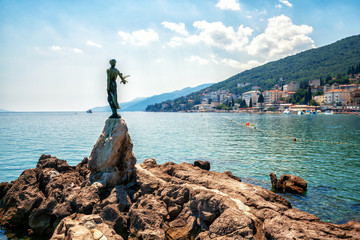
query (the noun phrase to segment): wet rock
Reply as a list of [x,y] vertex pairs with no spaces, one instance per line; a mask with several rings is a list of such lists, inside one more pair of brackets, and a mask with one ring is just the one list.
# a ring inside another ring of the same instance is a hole
[[76,213],[63,219],[59,224],[52,235],[51,240],[62,240],[66,239],[79,240],[103,240],[107,239],[118,240],[123,240],[123,238],[119,235],[108,225],[107,225],[99,215],[88,215],[80,214]]
[[206,161],[197,160],[194,162],[194,166],[196,166],[204,170],[210,170],[210,162]]
[[288,174],[285,174],[281,176],[280,180],[278,180],[275,174],[271,172],[270,176],[273,189],[278,192],[283,192],[296,193],[303,194],[307,189],[307,182],[303,179],[300,177]]
[[106,120],[104,128],[97,141],[90,155],[88,163],[88,167],[91,172],[90,177],[90,182],[101,188],[104,187],[109,187],[130,182],[135,176],[135,169],[136,159],[132,151],[133,147],[133,144],[129,135],[127,125],[123,119],[110,118]]

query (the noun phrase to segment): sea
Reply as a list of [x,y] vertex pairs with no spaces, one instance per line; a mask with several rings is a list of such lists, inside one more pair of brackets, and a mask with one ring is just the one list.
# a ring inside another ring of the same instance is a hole
[[[221,172],[230,171],[244,181],[271,190],[271,184],[269,174],[274,173],[279,177],[284,174],[291,174],[302,177],[308,184],[308,190],[304,195],[292,194],[282,194],[295,207],[318,216],[323,221],[341,224],[351,220],[360,221],[360,116],[345,114],[323,115],[292,115],[236,113],[162,113],[140,112],[121,112],[122,118],[126,121],[134,146],[133,150],[139,164],[147,158],[155,158],[159,165],[169,161],[177,163],[185,162],[192,163],[197,159],[211,162],[211,170]],[[77,165],[84,157],[88,157],[110,113],[57,112],[15,113],[0,113],[0,182],[9,182],[18,178],[24,169],[35,168],[41,154],[50,154],[66,161],[71,165]],[[0,229],[0,239],[7,239],[5,231]]]

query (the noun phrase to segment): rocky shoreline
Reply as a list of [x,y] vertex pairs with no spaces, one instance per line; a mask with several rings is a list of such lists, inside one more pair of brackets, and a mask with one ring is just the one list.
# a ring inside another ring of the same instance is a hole
[[[203,240],[209,239],[360,239],[360,222],[353,221],[340,225],[325,223],[315,216],[292,207],[290,202],[280,195],[261,187],[246,183],[228,171],[223,173],[210,171],[210,164],[206,162],[187,163],[177,164],[170,162],[158,166],[155,159],[146,159],[142,164],[136,164],[136,159],[132,151],[132,143],[124,120],[108,120],[89,158],[85,158],[76,166],[69,166],[66,161],[49,155],[42,155],[35,168],[26,170],[13,183],[0,183],[0,227],[7,229],[25,229],[30,235],[53,240],[67,239],[77,240],[84,239],[89,240],[122,239],[129,240],[176,239],[180,240],[191,239]],[[306,191],[306,184],[301,179],[285,176],[278,180],[274,174],[271,178],[274,187],[279,191]]]
[[159,166],[154,159],[147,159],[141,164],[136,165],[136,178],[129,183],[105,188],[98,188],[91,183],[87,177],[90,173],[87,167],[88,159],[86,158],[75,167],[70,166],[64,161],[48,155],[42,155],[35,169],[25,170],[18,179],[10,184],[2,183],[0,196],[3,196],[0,202],[0,225],[6,228],[25,228],[31,234],[49,239],[195,239],[360,239],[360,223],[353,221],[340,225],[322,222],[315,216],[292,207],[286,199],[279,195],[263,188],[242,182],[230,174],[208,171],[188,163],[177,164],[169,162]]

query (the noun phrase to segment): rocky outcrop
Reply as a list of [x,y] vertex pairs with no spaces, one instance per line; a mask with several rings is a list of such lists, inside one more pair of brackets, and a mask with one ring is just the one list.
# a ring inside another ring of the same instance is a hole
[[88,166],[91,172],[90,181],[98,187],[109,187],[130,182],[135,175],[135,169],[136,159],[132,151],[133,147],[133,144],[129,135],[127,126],[124,120],[120,118],[110,118],[106,120],[104,128],[97,141],[90,155]]
[[229,174],[207,171],[188,163],[176,164],[171,162],[160,165],[153,159],[149,159],[136,166],[136,178],[126,184],[108,187],[99,188],[90,183],[85,176],[91,173],[85,168],[88,162],[86,158],[76,167],[68,166],[65,161],[44,154],[40,159],[37,168],[26,170],[12,185],[0,202],[0,224],[4,227],[21,227],[31,230],[34,234],[54,239],[128,239],[132,240],[149,239],[194,239],[198,240],[215,239],[359,239],[360,231],[360,223],[352,221],[342,225],[337,225],[323,222],[313,215],[296,209],[283,197],[271,191],[235,179]]
[[288,174],[285,174],[281,176],[280,180],[279,181],[274,173],[270,173],[270,175],[272,187],[276,192],[283,192],[296,193],[303,194],[307,189],[307,182],[303,179],[300,177]]
[[11,183],[3,182],[1,183],[0,184],[0,200],[5,196],[7,192],[11,187]]
[[108,239],[117,240],[123,240],[123,238],[114,231],[113,228],[106,224],[99,215],[74,214],[65,218],[59,223],[52,236],[50,240],[62,240],[66,239],[77,240],[104,240]]
[[194,162],[194,166],[196,166],[202,169],[206,170],[210,170],[210,162],[206,161],[197,160]]

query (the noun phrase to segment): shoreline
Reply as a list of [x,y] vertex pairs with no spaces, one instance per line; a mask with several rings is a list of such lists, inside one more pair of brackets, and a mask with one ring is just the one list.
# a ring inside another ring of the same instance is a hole
[[[103,233],[110,239],[152,239],[152,236],[160,236],[160,239],[176,239],[169,236],[197,237],[207,240],[209,235],[231,239],[246,236],[254,238],[262,238],[281,239],[285,238],[290,234],[298,238],[327,238],[336,239],[340,236],[355,237],[360,233],[359,222],[351,221],[341,225],[323,222],[315,216],[311,214],[292,207],[290,202],[280,195],[253,184],[245,183],[230,173],[215,172],[200,167],[187,163],[176,164],[171,162],[158,165],[154,159],[146,159],[142,164],[136,164],[136,182],[132,181],[126,184],[113,187],[108,187],[102,190],[88,183],[86,175],[90,172],[86,167],[88,162],[86,158],[75,167],[68,166],[66,161],[58,159],[49,155],[42,155],[35,169],[25,170],[21,176],[13,182],[11,187],[1,201],[5,200],[16,199],[17,209],[24,209],[31,199],[42,199],[40,204],[33,205],[30,209],[26,208],[29,214],[12,215],[11,209],[3,205],[0,212],[2,226],[6,225],[8,221],[19,221],[30,225],[32,236],[52,236],[52,240],[63,239],[63,226],[67,225],[70,230],[75,226],[82,227],[83,219],[98,219]],[[63,195],[65,202],[54,202],[51,197],[54,193]],[[67,204],[75,204],[73,209],[63,210]],[[60,183],[64,188],[61,193],[57,189]],[[125,225],[117,225],[118,220]],[[19,194],[26,198],[18,198]],[[228,226],[232,229],[229,233]]]

